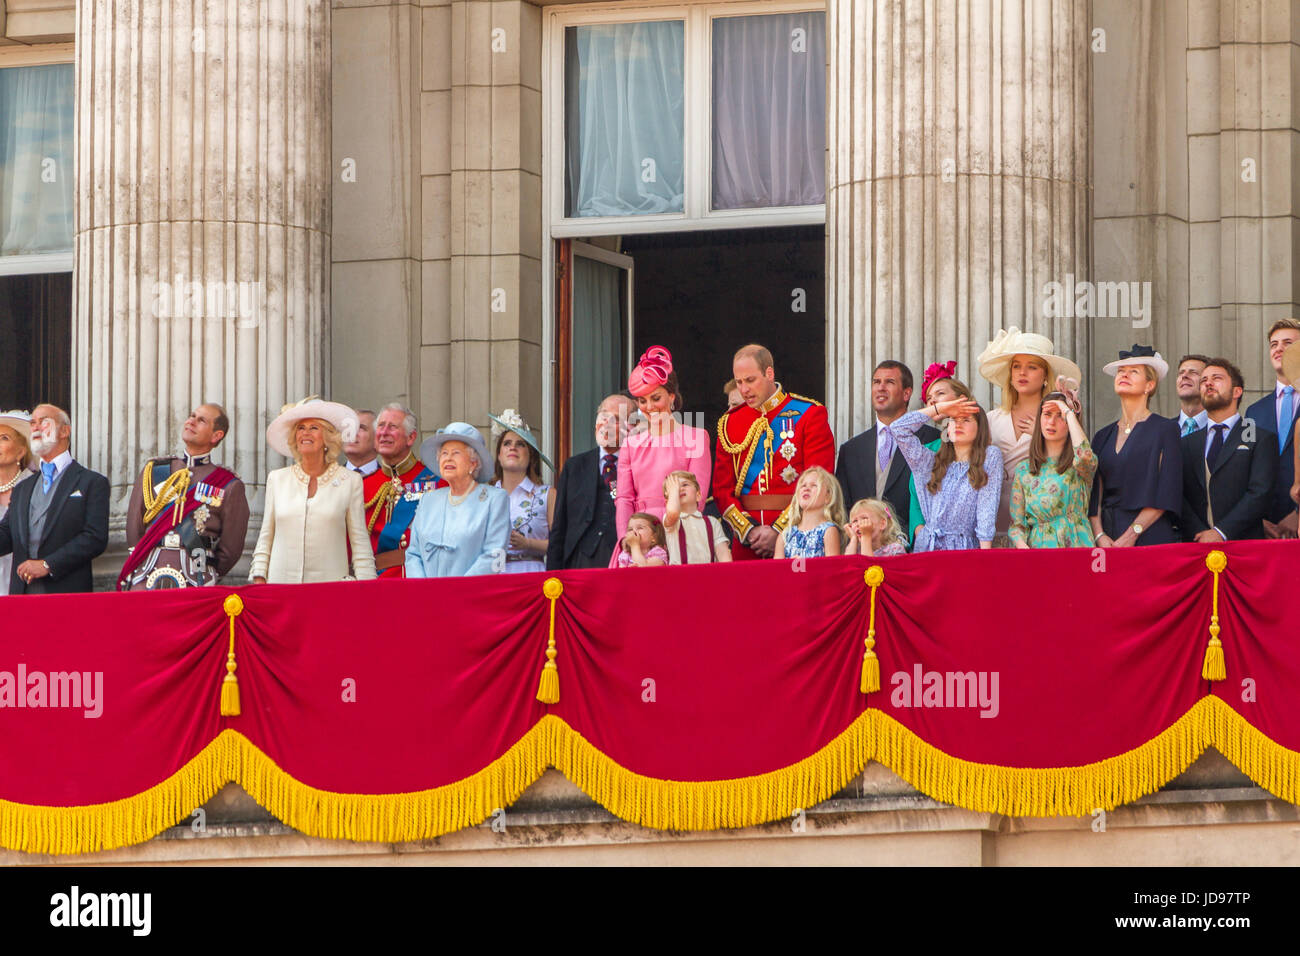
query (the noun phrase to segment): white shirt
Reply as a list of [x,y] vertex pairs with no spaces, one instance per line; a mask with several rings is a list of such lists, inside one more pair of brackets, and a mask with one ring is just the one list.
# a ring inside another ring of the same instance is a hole
[[[685,530],[687,553],[691,564],[710,563],[711,553],[715,561],[717,555],[729,550],[730,545],[720,523],[696,511],[689,513],[681,513],[679,519],[681,528]],[[682,561],[678,528],[674,527],[671,532],[664,528],[670,565],[681,565]]]
[[364,478],[376,472],[379,468],[379,458],[377,456],[366,463],[360,466],[353,465],[350,461],[345,459],[345,464],[347,468],[359,474]]
[[1191,420],[1194,424],[1193,431],[1207,427],[1208,419],[1208,412],[1203,409],[1196,416],[1189,416],[1184,412],[1180,411],[1179,416],[1179,427],[1180,435],[1191,434],[1186,428],[1186,423]]
[[[54,466],[54,474],[52,478],[52,482],[58,479],[59,477],[73,461],[73,459],[69,451],[65,450],[54,459],[52,463]],[[39,464],[44,464],[43,459]],[[38,475],[40,474],[38,469]]]
[[1222,425],[1227,425],[1226,429],[1222,431],[1225,447],[1228,438],[1240,417],[1240,414],[1234,414],[1220,423],[1211,422],[1206,425],[1207,435],[1205,446],[1203,452],[1203,456],[1208,463],[1208,457],[1210,446],[1214,439],[1215,429]]

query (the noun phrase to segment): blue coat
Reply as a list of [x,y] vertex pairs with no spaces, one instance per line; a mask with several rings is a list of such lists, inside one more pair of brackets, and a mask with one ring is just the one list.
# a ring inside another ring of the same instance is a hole
[[463,576],[502,572],[505,567],[510,534],[509,499],[504,490],[480,483],[468,492],[462,503],[452,505],[450,487],[439,488],[422,496],[410,527],[410,541],[405,560],[406,576],[412,578]]
[[[1283,435],[1279,433],[1275,400],[1276,390],[1275,385],[1267,394],[1249,406],[1243,417],[1254,421],[1257,428],[1277,436],[1280,455],[1278,459],[1274,485],[1271,492],[1269,508],[1266,517],[1272,521],[1279,521],[1297,508],[1290,496],[1290,491],[1295,479],[1294,448],[1294,419]],[[1296,405],[1300,405],[1300,392],[1295,399]]]

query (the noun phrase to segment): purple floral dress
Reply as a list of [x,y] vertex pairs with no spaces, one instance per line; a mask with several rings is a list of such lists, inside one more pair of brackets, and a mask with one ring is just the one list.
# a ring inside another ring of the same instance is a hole
[[918,501],[925,523],[917,532],[913,552],[973,549],[994,538],[1003,474],[1002,454],[996,445],[990,444],[985,452],[984,469],[987,480],[982,488],[975,490],[968,479],[969,463],[956,461],[949,465],[938,492],[932,495],[927,487],[936,455],[917,439],[915,433],[922,425],[930,424],[929,417],[917,410],[903,416],[888,426],[914,477]]

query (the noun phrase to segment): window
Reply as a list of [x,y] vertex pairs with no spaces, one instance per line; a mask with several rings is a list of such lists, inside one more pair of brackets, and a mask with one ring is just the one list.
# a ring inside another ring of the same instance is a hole
[[0,68],[0,274],[24,274],[70,270],[73,235],[74,167],[73,162],[74,93],[73,64]]
[[548,118],[544,170],[549,229],[555,237],[824,223],[826,127],[826,18],[822,3],[715,2],[688,6],[644,5],[637,9],[572,7],[554,10],[547,24],[548,76],[544,98]]

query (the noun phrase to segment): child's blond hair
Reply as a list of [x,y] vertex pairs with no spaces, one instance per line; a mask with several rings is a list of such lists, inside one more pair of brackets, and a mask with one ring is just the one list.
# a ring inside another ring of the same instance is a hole
[[[643,512],[639,512],[631,515],[628,520],[629,529],[633,520],[642,519],[650,525],[654,541],[654,545],[666,549],[667,547],[666,535],[661,521],[654,515]],[[624,540],[621,545],[623,550],[630,553],[631,549]]]
[[872,498],[858,500],[853,506],[850,512],[850,520],[865,511],[876,517],[886,517],[886,526],[878,546],[882,546],[898,541],[906,547],[907,541],[899,521],[891,504],[884,500]]
[[811,474],[817,476],[823,485],[829,492],[829,499],[824,511],[825,518],[840,527],[846,523],[844,511],[843,494],[838,480],[828,471],[820,466],[812,465],[805,469],[796,483],[796,493],[791,506],[789,527],[797,527],[802,519],[802,510],[798,500],[797,490],[804,477]]
[[696,475],[692,472],[688,470],[676,470],[671,472],[666,477],[663,484],[663,490],[666,497],[667,489],[669,479],[676,478],[680,481],[688,482],[694,486],[697,492],[697,498],[701,493],[701,489],[699,481]]

